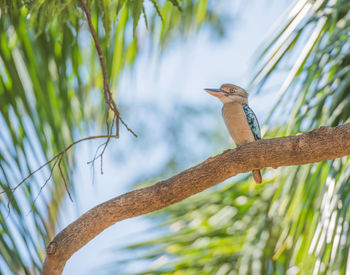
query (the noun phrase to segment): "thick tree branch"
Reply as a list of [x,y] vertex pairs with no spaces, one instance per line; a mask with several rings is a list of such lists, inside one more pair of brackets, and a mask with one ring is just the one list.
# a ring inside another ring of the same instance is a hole
[[87,212],[74,222],[61,231],[48,246],[46,259],[44,263],[42,274],[52,275],[61,273],[67,260],[78,250],[108,227],[119,221],[152,212],[163,208],[185,199],[227,179],[238,174],[261,168],[298,165],[328,160],[345,156],[350,154],[350,123],[333,128],[325,127],[301,135],[295,136],[261,140],[247,144],[235,149],[227,150],[221,154],[208,159],[202,163],[183,172],[169,179],[159,182],[155,185],[130,192],[110,200],[95,207]]

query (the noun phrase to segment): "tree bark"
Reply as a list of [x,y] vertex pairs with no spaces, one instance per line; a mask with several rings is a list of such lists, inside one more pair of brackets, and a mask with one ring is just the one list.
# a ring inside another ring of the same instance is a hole
[[240,173],[244,173],[256,169],[261,169],[267,167],[276,167],[307,164],[342,157],[350,154],[350,123],[333,128],[324,127],[301,135],[261,140],[243,145],[235,149],[226,150],[221,154],[211,158],[166,180],[159,182],[152,186],[129,192],[94,207],[64,229],[50,242],[47,248],[47,255],[43,267],[42,274],[47,275],[61,274],[67,260],[78,250],[108,227],[122,220],[152,212],[163,208],[183,200],[225,180]]

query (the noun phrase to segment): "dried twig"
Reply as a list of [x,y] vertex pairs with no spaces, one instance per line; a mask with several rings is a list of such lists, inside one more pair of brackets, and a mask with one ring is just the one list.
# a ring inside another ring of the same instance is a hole
[[51,172],[49,177],[46,181],[45,184],[49,181],[52,175],[52,171],[60,157],[66,153],[68,151],[75,145],[81,142],[89,140],[104,138],[108,138],[115,137],[116,139],[116,136],[104,135],[101,135],[97,136],[92,136],[84,138],[81,139],[74,142],[64,149],[64,150],[57,154],[51,159],[32,172],[14,187],[6,190],[0,191],[0,194],[16,191],[20,185],[21,185],[27,180],[43,168],[48,165],[52,162],[55,161],[55,162],[52,168],[51,167]]
[[[30,174],[14,187],[0,192],[0,194],[9,192],[13,193],[9,196],[8,207],[9,208],[11,199],[13,198],[13,194],[25,181],[31,177],[37,172],[48,165],[52,162],[55,161],[51,169],[49,177],[41,188],[38,195],[39,195],[50,179],[51,179],[53,171],[57,163],[59,168],[60,174],[63,180],[68,194],[72,201],[72,198],[68,188],[67,182],[62,169],[61,164],[63,158],[67,151],[72,148],[76,144],[86,140],[96,139],[101,138],[107,138],[106,142],[102,144],[103,148],[101,153],[94,157],[94,159],[87,163],[92,163],[99,158],[101,158],[101,173],[103,173],[102,167],[103,161],[103,155],[109,142],[111,138],[119,138],[119,121],[123,124],[126,129],[136,137],[137,136],[128,126],[121,117],[118,109],[111,92],[109,86],[108,76],[101,46],[91,20],[91,16],[89,11],[86,6],[83,0],[79,0],[87,19],[90,32],[93,38],[94,42],[98,55],[102,72],[103,80],[103,89],[105,102],[108,107],[106,117],[107,135],[87,137],[74,142],[71,144],[61,152],[57,154],[52,158]],[[108,112],[110,109],[113,113],[112,125],[110,125]],[[113,135],[113,131],[114,123],[116,126],[116,133],[117,134]],[[98,152],[100,145],[97,150]]]
[[117,119],[116,120],[116,136],[119,137],[119,121],[124,125],[126,129],[130,132],[136,137],[138,136],[127,126],[127,125],[123,120],[120,115],[119,111],[114,100],[113,99],[109,86],[108,76],[105,64],[104,57],[101,46],[98,39],[96,32],[93,26],[90,13],[85,4],[83,0],[79,0],[80,3],[83,9],[87,19],[90,32],[93,38],[98,55],[102,71],[103,79],[103,87],[105,102],[108,106],[109,109],[113,112]]

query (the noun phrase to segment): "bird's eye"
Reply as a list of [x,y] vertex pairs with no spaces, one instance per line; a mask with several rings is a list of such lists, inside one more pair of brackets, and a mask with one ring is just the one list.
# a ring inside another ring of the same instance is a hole
[[230,92],[233,93],[234,93],[234,89],[232,88],[230,88]]

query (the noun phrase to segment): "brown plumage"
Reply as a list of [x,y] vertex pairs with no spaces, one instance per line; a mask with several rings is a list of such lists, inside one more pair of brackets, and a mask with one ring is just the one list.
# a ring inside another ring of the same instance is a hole
[[[248,106],[248,95],[245,90],[239,87],[232,84],[224,84],[218,89],[204,89],[210,94],[217,97],[221,100],[223,104],[222,111],[222,115],[225,122],[227,128],[232,138],[237,146],[240,146],[246,143],[252,142],[259,138],[260,134],[260,128],[259,131],[259,135],[254,135],[253,130],[250,125],[246,114],[242,106],[246,104],[246,108],[248,108],[256,120],[254,113],[250,110]],[[253,170],[252,173],[254,179],[257,184],[260,184],[262,181],[260,170]]]

